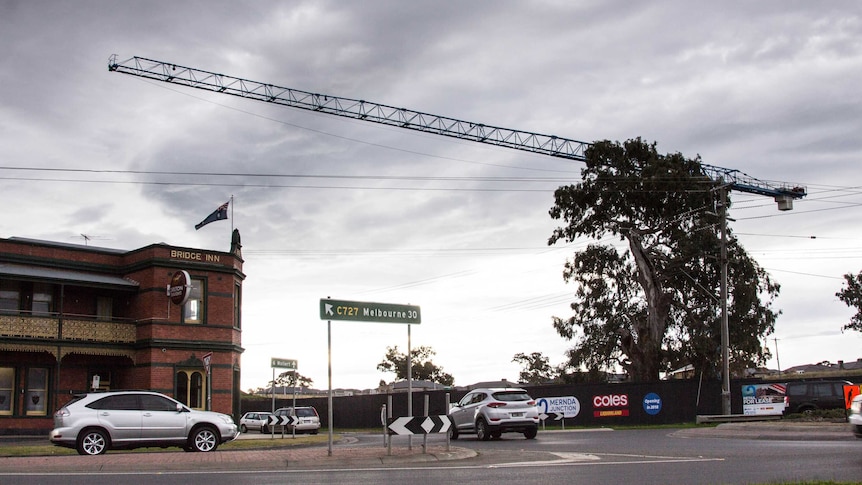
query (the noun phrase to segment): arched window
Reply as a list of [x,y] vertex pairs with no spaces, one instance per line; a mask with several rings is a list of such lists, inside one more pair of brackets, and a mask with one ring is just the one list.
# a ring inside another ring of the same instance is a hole
[[197,409],[205,409],[205,404],[206,382],[203,371],[190,369],[182,369],[177,371],[176,378],[176,389],[175,398],[190,408]]

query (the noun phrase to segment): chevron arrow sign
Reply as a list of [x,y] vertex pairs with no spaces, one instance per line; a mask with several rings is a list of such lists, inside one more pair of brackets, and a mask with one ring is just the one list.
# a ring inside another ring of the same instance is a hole
[[271,426],[279,426],[294,425],[298,424],[299,420],[298,416],[280,416],[270,415],[268,419],[268,424]]
[[449,430],[451,423],[450,418],[445,415],[437,415],[435,416],[401,417],[393,418],[389,421],[388,430],[389,434],[404,435],[424,434],[445,433]]
[[548,414],[544,413],[540,413],[539,418],[543,421],[547,420],[548,418],[552,418],[552,420],[561,420],[565,417],[565,413],[552,413]]

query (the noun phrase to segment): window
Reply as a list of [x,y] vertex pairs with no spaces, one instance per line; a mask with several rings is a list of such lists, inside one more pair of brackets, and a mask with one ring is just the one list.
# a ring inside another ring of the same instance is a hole
[[11,415],[13,410],[14,382],[15,368],[11,367],[0,367],[0,415]]
[[233,303],[234,305],[234,326],[237,328],[241,328],[241,305],[242,297],[241,284],[235,284],[234,297]]
[[10,312],[14,313],[18,311],[20,307],[20,283],[16,281],[0,280],[0,312]]
[[833,388],[832,383],[816,383],[812,385],[812,395],[820,397],[828,397],[833,395]]
[[203,371],[199,370],[179,370],[176,375],[176,389],[175,398],[187,406],[194,409],[204,409],[205,381]]
[[34,283],[33,288],[32,311],[32,315],[48,316],[53,310],[53,286],[45,283]]
[[26,404],[26,415],[47,415],[47,409],[48,369],[35,367],[28,369],[27,375]]
[[205,303],[204,299],[205,291],[205,280],[198,278],[191,278],[191,288],[189,298],[183,308],[183,323],[198,324],[203,323],[204,319],[204,314]]
[[97,319],[103,321],[108,321],[112,320],[113,306],[113,300],[111,297],[99,296],[96,301],[97,311]]
[[115,395],[109,396],[86,405],[89,408],[99,410],[139,410],[140,406],[138,396],[134,394],[119,394]]
[[161,396],[145,394],[140,394],[141,404],[141,409],[145,411],[169,411],[176,412],[177,410],[176,404],[172,401]]

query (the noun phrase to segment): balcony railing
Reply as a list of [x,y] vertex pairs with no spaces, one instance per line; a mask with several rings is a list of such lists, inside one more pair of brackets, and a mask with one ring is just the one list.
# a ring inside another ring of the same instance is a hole
[[8,315],[0,314],[0,337],[11,337],[35,339],[44,339],[56,341],[80,341],[114,343],[134,343],[136,339],[136,325],[131,322],[105,321],[79,318],[63,317],[62,322],[62,337],[60,333],[60,318],[55,316],[40,316],[13,314]]

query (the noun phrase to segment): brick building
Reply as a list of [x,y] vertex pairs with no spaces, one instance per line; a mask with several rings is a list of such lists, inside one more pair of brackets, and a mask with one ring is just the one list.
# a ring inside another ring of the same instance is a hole
[[129,251],[18,238],[0,239],[0,434],[45,433],[53,427],[52,414],[75,394],[94,389],[151,389],[171,396],[192,408],[213,410],[237,416],[240,406],[241,311],[243,272],[239,231],[234,231],[229,253],[172,246],[160,243]]

